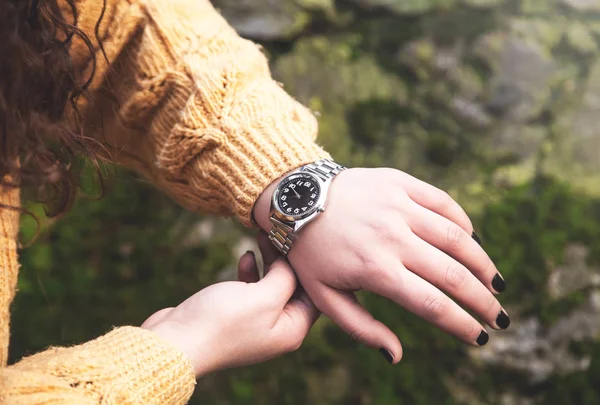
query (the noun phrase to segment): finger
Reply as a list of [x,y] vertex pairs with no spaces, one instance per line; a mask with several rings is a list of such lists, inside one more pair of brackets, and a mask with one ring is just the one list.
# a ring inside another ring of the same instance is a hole
[[470,235],[473,235],[473,226],[469,217],[459,204],[446,192],[414,177],[404,172],[400,172],[402,177],[402,183],[410,198],[418,204],[442,216],[455,223]]
[[249,283],[253,283],[258,282],[260,278],[257,265],[255,256],[252,251],[248,251],[241,257],[238,263],[238,280],[244,282]]
[[283,308],[293,295],[297,285],[296,277],[289,264],[285,259],[281,258],[275,261],[270,267],[269,271],[259,283],[262,289],[264,296],[270,299],[274,297],[277,303]]
[[152,327],[163,321],[170,313],[173,309],[176,309],[173,307],[169,307],[160,310],[155,313],[148,318],[141,326],[142,328],[146,328],[147,329]]
[[360,304],[352,293],[339,291],[327,286],[323,285],[318,295],[320,297],[318,305],[319,309],[330,318],[354,339],[375,349],[387,351],[389,355],[385,358],[393,364],[399,362],[402,357],[402,347],[398,338],[390,329],[381,322],[377,320]]
[[281,316],[275,326],[275,331],[280,337],[287,351],[294,351],[299,348],[313,325],[319,317],[320,313],[305,292],[299,287],[294,296],[285,306]]
[[504,316],[499,316],[503,308],[491,291],[476,278],[467,268],[451,257],[421,239],[414,237],[406,244],[411,253],[404,256],[403,262],[407,268],[440,289],[445,291],[466,307],[472,310],[491,326],[497,329],[504,329],[508,326],[505,322]]
[[263,272],[263,276],[267,274],[272,264],[281,256],[279,252],[271,242],[265,232],[261,231],[257,236],[257,240],[260,251],[263,258],[264,267]]
[[379,277],[365,277],[362,283],[367,290],[390,299],[443,330],[469,343],[480,345],[486,343],[488,336],[481,324],[437,288],[416,274],[408,270],[400,263],[394,260],[389,260],[386,268],[382,270]]
[[[469,269],[490,291],[499,293],[505,291],[505,283],[497,268],[487,254],[475,240],[459,226],[442,216],[426,209],[421,206],[415,204],[410,209],[410,214],[407,219],[408,224],[412,231],[423,240],[451,256]],[[425,256],[418,259],[427,259]]]

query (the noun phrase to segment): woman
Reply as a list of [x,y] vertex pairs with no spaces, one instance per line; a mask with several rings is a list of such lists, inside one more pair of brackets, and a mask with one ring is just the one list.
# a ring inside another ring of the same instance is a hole
[[[237,217],[241,223],[271,230],[270,203],[273,192],[287,172],[330,156],[314,142],[318,128],[312,114],[286,94],[270,76],[267,62],[257,45],[240,38],[206,0],[105,0],[0,1],[0,107],[2,146],[0,173],[2,179],[0,269],[0,364],[5,365],[8,340],[8,308],[14,294],[17,274],[16,239],[18,228],[19,187],[24,184],[54,193],[53,206],[63,212],[72,199],[78,169],[70,160],[74,151],[105,157],[139,171],[187,209]],[[307,295],[285,305],[295,287],[290,269],[283,260],[276,261],[270,274],[257,284],[219,284],[202,291],[174,309],[163,310],[149,318],[142,328],[122,327],[82,346],[44,351],[0,371],[3,398],[8,404],[54,401],[61,403],[184,403],[193,389],[194,377],[216,369],[258,362],[297,347],[317,314],[310,301],[356,339],[380,351],[390,363],[398,363],[403,353],[397,336],[359,305],[351,291],[365,289],[389,298],[472,345],[486,344],[488,336],[481,324],[441,291],[446,291],[496,329],[508,328],[509,318],[494,295],[506,288],[502,277],[478,243],[468,216],[447,194],[395,169],[344,169],[331,183],[326,212],[299,232],[287,257]],[[284,335],[274,335],[274,325],[288,317]],[[242,272],[253,266],[247,255],[240,265]]]

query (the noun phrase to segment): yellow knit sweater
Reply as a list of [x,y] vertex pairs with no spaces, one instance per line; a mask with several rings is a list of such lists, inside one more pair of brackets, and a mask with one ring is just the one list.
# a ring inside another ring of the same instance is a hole
[[[243,224],[250,225],[252,206],[263,189],[282,174],[306,163],[328,156],[315,142],[317,127],[315,119],[308,110],[287,95],[271,77],[266,59],[257,45],[239,37],[206,0],[107,0],[107,8],[100,27],[100,35],[109,64],[98,50],[98,69],[91,89],[94,105],[81,104],[88,134],[99,138],[107,144],[118,162],[142,173],[187,209],[237,217]],[[190,398],[195,382],[191,366],[181,353],[149,331],[130,326],[120,327],[97,339],[74,347],[49,349],[7,367],[9,331],[9,307],[16,290],[18,267],[16,245],[19,221],[17,210],[0,209],[0,404],[183,404]],[[103,0],[76,0],[79,27],[92,38]],[[76,42],[71,51],[75,66],[83,72],[90,68],[90,56],[83,43]],[[19,190],[0,188],[0,204],[19,207]],[[106,94],[117,95],[117,103]]]

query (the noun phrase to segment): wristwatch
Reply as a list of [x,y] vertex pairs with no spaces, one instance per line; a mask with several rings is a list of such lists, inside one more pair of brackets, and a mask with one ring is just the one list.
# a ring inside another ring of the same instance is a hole
[[269,233],[269,239],[285,257],[288,254],[299,230],[319,216],[324,211],[329,188],[335,176],[346,168],[328,159],[323,159],[306,165],[291,173],[282,180],[274,191],[271,202],[270,219],[272,227]]

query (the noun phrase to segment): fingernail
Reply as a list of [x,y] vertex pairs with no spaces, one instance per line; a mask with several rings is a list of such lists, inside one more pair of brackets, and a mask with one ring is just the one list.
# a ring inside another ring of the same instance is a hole
[[510,324],[510,320],[508,316],[504,310],[501,310],[498,315],[496,319],[496,324],[502,329],[506,329],[508,328]]
[[252,250],[251,250],[247,250],[245,254],[251,254],[254,258],[255,254]]
[[393,357],[391,353],[386,349],[384,348],[380,348],[379,351],[381,353],[388,363],[393,364]]
[[477,339],[476,342],[479,346],[483,346],[484,345],[488,342],[489,338],[489,337],[488,333],[484,330],[482,330]]
[[472,236],[472,237],[481,247],[482,243],[482,242],[478,235],[477,235],[475,231],[473,231]]
[[499,292],[497,293],[502,293],[505,289],[506,288],[506,284],[505,282],[499,274],[496,274],[493,279],[491,284],[495,291]]

